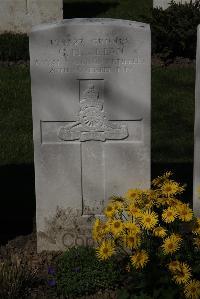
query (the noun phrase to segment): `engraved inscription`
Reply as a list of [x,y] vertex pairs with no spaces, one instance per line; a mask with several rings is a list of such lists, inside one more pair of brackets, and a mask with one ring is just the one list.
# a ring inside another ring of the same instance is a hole
[[96,38],[88,38],[73,36],[69,34],[62,39],[49,39],[47,46],[53,48],[54,54],[52,57],[40,59],[36,58],[34,62],[35,66],[42,66],[46,67],[50,75],[73,73],[127,73],[135,71],[135,65],[144,64],[145,62],[145,57],[143,57],[135,50],[132,55],[129,51],[128,53],[128,48],[131,44],[130,37],[121,35],[121,36],[108,37],[103,35]]
[[89,80],[88,86],[86,90],[84,90],[82,94],[81,92],[80,103],[79,120],[69,125],[63,126],[59,128],[58,136],[61,140],[70,141],[75,140],[79,140],[82,142],[92,140],[105,141],[110,139],[115,140],[119,140],[126,139],[129,135],[127,125],[113,122],[108,120],[104,111],[103,103],[103,99],[100,98],[98,89],[95,86],[95,80]]
[[38,241],[42,243],[46,242],[47,246],[51,246],[52,250],[64,250],[71,247],[83,245],[84,246],[94,246],[95,244],[92,238],[92,224],[96,217],[92,216],[86,217],[82,217],[82,211],[70,208],[64,209],[57,207],[55,215],[49,218],[45,218],[45,227],[43,231],[39,231],[37,234]]
[[95,246],[95,243],[91,236],[91,229],[84,229],[84,227],[83,227],[77,232],[74,231],[73,228],[66,230],[62,237],[62,245],[65,247],[63,248],[68,248],[76,246]]

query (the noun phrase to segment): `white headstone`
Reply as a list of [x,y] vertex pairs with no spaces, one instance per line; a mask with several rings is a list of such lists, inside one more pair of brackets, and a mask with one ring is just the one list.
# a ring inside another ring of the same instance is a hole
[[[168,8],[171,2],[171,0],[153,0],[153,7],[156,8],[160,8],[164,9],[164,10]],[[185,4],[186,3],[190,3],[191,1],[191,0],[174,0],[175,3]],[[195,2],[195,0],[192,0],[193,1],[191,2]]]
[[32,26],[37,25],[43,23],[51,22],[61,20],[63,19],[63,0],[0,0],[0,33],[7,32],[21,33],[25,33],[30,32]]
[[130,188],[137,187],[149,187],[150,183],[150,94],[151,42],[149,25],[130,21],[106,19],[73,19],[50,25],[35,27],[30,36],[31,77],[32,85],[33,128],[35,159],[35,172],[37,215],[38,251],[45,250],[63,249],[69,246],[91,244],[91,220],[95,214],[100,216],[108,198],[114,194],[122,194]]
[[200,26],[198,26],[197,33],[197,47],[196,68],[196,80],[195,101],[195,120],[194,139],[194,170],[193,191],[193,206],[195,213],[195,214],[200,216]]

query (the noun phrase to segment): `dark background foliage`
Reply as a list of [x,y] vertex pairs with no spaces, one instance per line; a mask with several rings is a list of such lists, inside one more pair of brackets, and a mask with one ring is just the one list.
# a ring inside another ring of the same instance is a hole
[[173,59],[176,57],[183,57],[191,59],[195,59],[196,52],[197,27],[200,22],[200,2],[199,0],[194,3],[190,2],[183,5],[172,2],[168,9],[164,10],[160,9],[152,9],[152,15],[149,19],[149,23],[151,24],[152,36],[152,52],[159,55],[162,59],[166,59],[170,58]]

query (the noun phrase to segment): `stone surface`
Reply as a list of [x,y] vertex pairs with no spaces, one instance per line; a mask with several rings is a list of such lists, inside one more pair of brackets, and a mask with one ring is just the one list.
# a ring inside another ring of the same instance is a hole
[[108,197],[114,194],[122,194],[132,187],[150,187],[150,84],[151,48],[150,29],[147,24],[128,21],[107,19],[74,19],[63,21],[57,24],[37,26],[30,35],[31,80],[32,86],[33,131],[35,158],[35,174],[37,209],[38,252],[44,249],[55,250],[75,245],[92,244],[91,233],[91,223],[95,215],[101,216]]
[[13,32],[26,33],[31,30],[32,26],[37,25],[43,23],[55,21],[62,20],[63,16],[63,0],[0,0],[0,33],[5,32]]
[[197,47],[196,68],[196,80],[195,101],[195,119],[194,138],[194,170],[193,191],[193,207],[196,215],[200,216],[200,26],[198,26],[197,33]]
[[[167,9],[169,7],[171,0],[153,0],[153,6],[154,8],[158,8]],[[174,0],[175,3],[179,3],[182,4],[186,3],[190,3],[191,0],[178,0]],[[191,1],[195,2],[195,0],[193,0]]]

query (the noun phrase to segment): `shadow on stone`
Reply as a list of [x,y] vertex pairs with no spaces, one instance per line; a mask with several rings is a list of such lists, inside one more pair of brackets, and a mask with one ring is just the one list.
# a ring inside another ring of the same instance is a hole
[[76,1],[78,2],[68,3],[63,3],[63,17],[64,19],[73,18],[84,18],[95,17],[99,15],[100,13],[104,13],[105,12],[112,7],[114,7],[118,5],[118,3],[103,3],[98,1],[90,3],[85,1],[79,2],[81,1]]
[[[20,235],[25,235],[31,233],[33,230],[33,221],[35,213],[35,196],[34,173],[34,168],[33,164],[28,164],[26,165],[8,165],[0,167],[1,195],[0,224],[0,245],[6,244],[8,240],[10,240]],[[153,163],[151,174],[152,179],[163,174],[166,171],[172,171],[174,174],[174,179],[183,184],[187,184],[186,190],[183,195],[184,200],[192,202],[193,174],[193,163]]]
[[1,196],[0,221],[0,245],[5,243],[9,240],[19,235],[28,234],[33,231],[33,220],[35,213],[35,196],[34,173],[34,164],[28,164],[26,165],[6,165],[0,167]]

